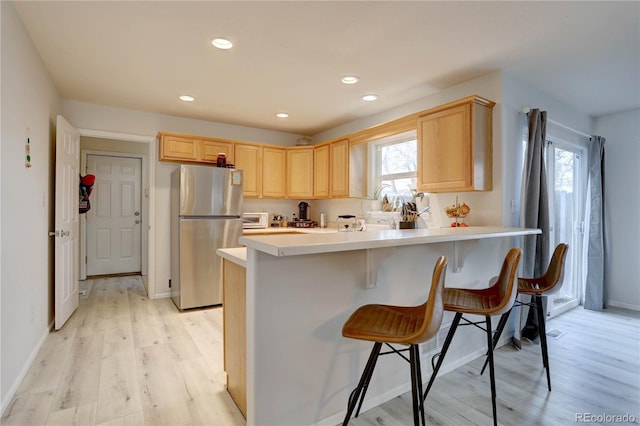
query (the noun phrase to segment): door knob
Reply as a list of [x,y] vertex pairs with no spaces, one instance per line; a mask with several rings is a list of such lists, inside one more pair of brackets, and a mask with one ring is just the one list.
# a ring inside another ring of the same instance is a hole
[[60,235],[59,231],[49,231],[47,236],[56,237]]
[[67,236],[71,235],[70,234],[70,231],[62,231],[61,234],[62,237]]

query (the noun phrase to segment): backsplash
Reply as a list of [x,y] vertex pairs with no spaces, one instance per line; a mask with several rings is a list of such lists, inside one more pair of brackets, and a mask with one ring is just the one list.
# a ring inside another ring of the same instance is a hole
[[[372,210],[372,200],[356,198],[326,199],[321,200],[307,199],[254,199],[250,198],[244,200],[244,212],[268,212],[270,220],[275,213],[291,218],[293,213],[298,214],[298,203],[303,200],[309,203],[309,219],[319,222],[320,213],[326,213],[329,224],[335,224],[338,215],[351,214],[359,218],[365,218],[369,223],[376,222],[382,211],[370,216],[366,213]],[[432,194],[417,203],[418,211],[427,206],[431,207],[430,212],[423,213],[418,219],[418,228],[448,227],[452,221],[444,212],[444,207],[455,204],[457,194],[460,203],[464,202],[470,206],[471,211],[465,222],[472,226],[477,225],[500,225],[500,207],[488,202],[486,193],[480,193],[442,194]]]

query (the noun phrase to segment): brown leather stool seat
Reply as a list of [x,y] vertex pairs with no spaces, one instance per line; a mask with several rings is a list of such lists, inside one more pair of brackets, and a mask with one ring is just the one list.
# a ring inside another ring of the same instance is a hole
[[[428,340],[436,335],[440,327],[443,314],[443,303],[442,296],[447,262],[445,257],[441,256],[437,259],[434,269],[427,301],[421,305],[411,307],[375,304],[366,305],[359,308],[353,313],[343,326],[342,333],[344,337],[375,342],[358,385],[350,394],[347,412],[342,425],[347,425],[354,409],[358,405],[355,415],[357,417],[361,407],[379,355],[395,353],[401,356],[410,363],[411,370],[412,395],[414,426],[419,425],[420,418],[424,426],[425,420],[422,393],[422,384],[419,348],[418,344]],[[401,349],[394,348],[389,344],[398,344],[409,345],[409,348]],[[381,353],[382,343],[390,347],[391,351]],[[402,353],[405,351],[409,351],[409,360]]]
[[[543,365],[546,370],[548,389],[551,392],[550,370],[548,356],[548,349],[546,335],[546,323],[542,297],[552,294],[559,289],[558,284],[562,283],[564,272],[564,267],[566,256],[568,249],[568,244],[561,243],[556,246],[546,272],[543,276],[532,278],[519,278],[517,284],[517,296],[522,294],[531,296],[531,301],[528,303],[516,300],[514,306],[527,305],[536,310],[543,362]],[[501,317],[493,339],[493,347],[495,348],[506,324],[511,310],[505,313]],[[484,364],[481,374],[483,373],[488,361]]]
[[[490,370],[493,415],[494,425],[497,425],[496,406],[496,394],[493,355],[493,347],[491,321],[491,315],[499,315],[509,311],[515,302],[516,294],[516,273],[522,250],[518,248],[511,248],[507,254],[503,262],[501,270],[497,280],[489,288],[479,289],[445,288],[443,295],[443,304],[444,310],[456,313],[453,321],[444,343],[423,398],[426,399],[444,359],[455,332],[462,319],[466,322],[460,325],[473,325],[486,331],[487,337],[487,351]],[[464,318],[463,314],[484,316],[485,328],[479,326],[483,321],[474,322]]]

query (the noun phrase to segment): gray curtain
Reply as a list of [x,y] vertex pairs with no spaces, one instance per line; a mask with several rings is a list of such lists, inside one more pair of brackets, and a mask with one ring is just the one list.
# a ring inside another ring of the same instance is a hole
[[[546,140],[546,125],[547,113],[538,109],[533,109],[527,114],[528,124],[528,139],[525,163],[525,188],[523,208],[524,212],[524,228],[538,228],[542,230],[542,234],[528,236],[524,236],[523,252],[522,257],[523,277],[535,277],[543,275],[548,267],[549,257],[549,214],[546,171],[544,155]],[[538,335],[537,314],[535,309],[529,309],[525,326],[522,330],[521,335],[531,340],[535,339]]]
[[587,274],[584,305],[585,309],[600,311],[606,307],[606,291],[605,280],[606,274],[605,267],[606,245],[607,239],[604,194],[604,150],[605,138],[594,135],[591,139],[591,145],[589,149],[589,175],[590,217],[588,243]]

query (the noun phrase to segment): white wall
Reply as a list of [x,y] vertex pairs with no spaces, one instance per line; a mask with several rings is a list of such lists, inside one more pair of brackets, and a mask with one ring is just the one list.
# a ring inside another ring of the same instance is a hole
[[640,310],[640,171],[640,109],[597,118],[595,125],[595,133],[605,137],[605,205],[608,215],[610,251],[607,257],[607,265],[608,305]]
[[[53,314],[53,242],[46,233],[53,227],[54,192],[53,187],[55,125],[56,115],[62,112],[61,99],[11,2],[1,1],[1,107],[2,111],[0,140],[2,189],[0,201],[1,259],[1,339],[0,343],[1,363],[0,374],[2,410],[4,410],[48,333]],[[33,167],[25,168],[25,146],[29,134]]]
[[[145,136],[156,136],[159,131],[164,131],[182,133],[288,146],[294,145],[300,135],[291,134],[227,124],[182,118],[138,111],[88,104],[70,100],[63,100],[63,113],[71,124],[78,128]],[[150,297],[168,297],[170,293],[168,283],[170,277],[169,202],[170,174],[178,165],[172,163],[158,162],[153,157],[150,161],[155,162],[155,182],[152,187],[153,195],[153,211],[149,223],[155,235],[155,239],[149,253],[154,253],[154,259],[150,259],[149,266],[154,270],[149,272],[150,279],[149,288],[151,292]],[[260,211],[273,208],[271,203],[260,202],[254,205],[249,201],[246,206],[251,209]],[[152,153],[157,156],[157,147],[153,147]]]

